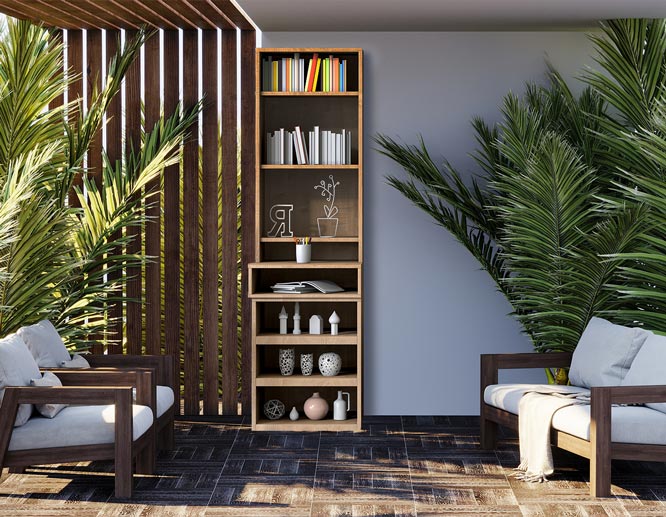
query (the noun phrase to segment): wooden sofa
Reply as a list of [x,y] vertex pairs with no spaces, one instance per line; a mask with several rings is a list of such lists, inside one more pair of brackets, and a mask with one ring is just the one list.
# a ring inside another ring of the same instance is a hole
[[[666,385],[651,385],[647,386],[611,386],[590,388],[591,396],[589,431],[589,441],[554,428],[551,433],[551,441],[552,445],[590,459],[590,495],[594,497],[610,497],[611,473],[611,459],[650,461],[666,461],[666,445],[656,445],[641,443],[617,443],[611,441],[611,412],[612,404],[629,404],[666,402]],[[481,355],[480,387],[481,389],[480,420],[481,447],[485,449],[493,449],[496,445],[497,424],[518,430],[518,415],[486,403],[484,396],[487,387],[498,384],[498,373],[500,369],[547,368],[568,367],[571,363],[572,353],[520,353],[518,354],[497,354]]]
[[[0,405],[0,469],[8,467],[15,472],[21,472],[30,465],[35,465],[113,459],[115,464],[115,496],[121,498],[132,497],[133,473],[153,474],[155,466],[155,437],[153,416],[148,406],[153,379],[150,371],[123,372],[119,371],[96,372],[90,371],[57,373],[63,387],[8,386],[4,388],[4,396]],[[20,404],[42,404],[46,403],[68,404],[74,407],[64,409],[52,419],[34,416],[23,426],[13,427]],[[136,389],[136,401],[138,405],[133,405],[133,388]],[[106,409],[112,409],[112,416]]]

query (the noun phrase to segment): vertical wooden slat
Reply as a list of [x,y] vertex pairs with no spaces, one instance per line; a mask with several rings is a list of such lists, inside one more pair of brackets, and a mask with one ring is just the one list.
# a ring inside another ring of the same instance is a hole
[[202,116],[202,191],[203,229],[202,256],[203,350],[203,410],[206,415],[218,415],[218,372],[219,368],[218,339],[218,111],[217,80],[217,30],[204,30],[202,36],[202,60],[203,64],[202,77],[203,94],[206,100]]
[[[152,257],[145,267],[145,287],[146,353],[151,354],[159,354],[161,341],[161,292],[160,269],[160,180],[156,179],[147,186],[148,191],[156,193],[149,200],[149,205],[146,209],[146,214],[149,218],[145,231],[145,245],[146,255]],[[146,132],[151,132],[160,115],[160,70],[159,33],[155,33],[145,44],[145,68],[144,72],[145,104],[145,116]]]
[[[120,93],[112,99],[107,111],[106,132],[106,152],[110,161],[113,165],[122,159],[122,115],[121,111],[122,107]],[[122,353],[123,325],[123,307],[121,302],[114,302],[109,309],[109,317],[112,321],[109,330],[110,338],[115,342],[114,346],[107,346],[109,354]],[[119,48],[120,31],[106,30],[106,46],[107,68]],[[109,272],[109,279],[120,279],[121,271]],[[118,296],[122,295],[120,286],[113,295]],[[114,251],[117,255],[122,253],[122,249],[118,248]],[[110,239],[116,239],[121,236],[115,233]]]
[[[68,42],[67,47],[67,54],[69,73],[75,79],[69,82],[68,91],[68,101],[78,100],[81,101],[83,96],[83,30],[68,30],[67,33]],[[70,110],[68,114],[69,123],[74,124],[78,117],[78,111],[81,107],[80,102],[77,109],[74,105],[70,104]],[[69,194],[69,204],[72,206],[80,206],[78,198],[73,190]],[[73,182],[73,187],[81,187],[82,181],[80,174],[77,174]]]
[[[183,154],[183,218],[184,324],[184,410],[186,414],[194,415],[199,413],[199,344],[199,249],[198,228],[199,208],[197,127],[190,129],[191,137],[184,143]],[[185,30],[183,34],[183,105],[186,110],[197,102],[198,54],[198,33],[193,30]]]
[[[129,157],[131,150],[138,154],[140,148],[141,136],[140,60],[138,56],[128,69],[125,78],[125,115],[126,157]],[[127,297],[133,300],[127,303],[126,308],[127,352],[131,354],[140,354],[142,349],[142,308],[141,304],[142,292],[142,267],[127,267]],[[126,229],[126,233],[134,238],[127,246],[127,254],[141,254],[142,236],[140,227],[134,226]],[[126,31],[126,45],[135,38],[137,33],[133,31]]]
[[[55,45],[62,45],[63,41],[63,31],[59,29],[54,29],[52,33],[51,42]],[[49,104],[49,109],[52,110],[62,106],[64,102],[64,94],[60,94],[53,99]],[[64,65],[64,54],[60,57],[63,59],[63,67]],[[64,52],[64,47],[62,51]]]
[[[89,106],[95,95],[100,92],[102,79],[102,34],[101,30],[87,30],[87,62],[86,73],[88,105]],[[92,138],[87,157],[87,175],[92,178],[99,188],[102,184],[102,132],[100,128]],[[102,336],[96,335],[90,335],[89,337],[93,342],[91,353],[98,354],[103,353],[104,349],[102,341]]]
[[[180,170],[179,165],[172,165],[164,171],[164,244],[165,336],[165,353],[174,356],[175,378],[180,387],[180,379],[179,370],[181,365],[179,354],[180,330],[180,239],[180,188],[179,184]],[[177,106],[179,98],[178,86],[179,82],[179,33],[175,30],[166,30],[164,34],[164,109],[167,114],[173,113]],[[181,393],[176,393],[178,400]],[[177,407],[180,412],[179,403]]]
[[248,263],[256,261],[254,250],[255,210],[255,110],[255,64],[256,33],[252,30],[241,30],[240,70],[241,80],[240,117],[241,133],[240,137],[241,145],[241,226],[242,230],[241,257],[242,262],[241,283],[242,308],[241,321],[241,394],[242,413],[248,416],[251,412],[251,335],[252,309],[248,294]]
[[222,370],[223,414],[237,414],[238,399],[237,392],[237,356],[238,352],[237,321],[237,248],[236,244],[237,234],[237,74],[236,70],[237,60],[237,30],[222,30],[222,205],[222,321],[223,329],[222,336],[223,358]]

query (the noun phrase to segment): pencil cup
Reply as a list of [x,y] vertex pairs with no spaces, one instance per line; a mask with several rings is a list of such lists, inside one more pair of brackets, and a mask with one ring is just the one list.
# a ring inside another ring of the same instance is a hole
[[296,244],[296,263],[309,263],[311,260],[311,244]]

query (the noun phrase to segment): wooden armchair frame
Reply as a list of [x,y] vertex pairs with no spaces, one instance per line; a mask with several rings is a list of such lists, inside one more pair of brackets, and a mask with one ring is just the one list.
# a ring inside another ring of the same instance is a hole
[[[133,461],[138,473],[153,474],[155,466],[155,422],[138,440],[133,440],[133,387],[137,393],[137,404],[148,406],[153,379],[151,371],[138,371],[130,372],[114,371],[84,372],[64,371],[57,374],[64,387],[7,387],[0,408],[0,468],[13,467],[20,472],[30,465],[113,459],[115,463],[115,496],[121,498],[131,498],[133,483]],[[115,405],[115,423],[114,444],[79,445],[68,447],[36,448],[27,450],[8,451],[18,407],[22,403],[36,404],[61,403],[81,405]]]
[[[174,404],[162,415],[156,419],[157,447],[161,449],[171,449],[175,448],[174,429],[175,408],[179,401],[179,392],[175,384],[175,368],[174,357],[169,355],[133,355],[117,354],[105,355],[91,354],[85,356],[92,368],[111,368],[123,370],[142,369],[150,369],[154,371],[153,384],[153,394],[157,385],[169,386],[174,393]],[[155,404],[150,406],[155,410]]]
[[[627,386],[595,387],[591,388],[590,429],[590,437],[589,441],[555,429],[551,430],[551,441],[553,445],[589,459],[590,463],[590,495],[594,497],[610,497],[611,479],[611,459],[618,459],[644,461],[666,461],[666,446],[660,445],[621,443],[611,442],[611,408],[613,404],[666,402],[666,385],[651,385],[649,386]],[[498,383],[498,370],[503,369],[568,367],[571,363],[572,353],[526,353],[522,354],[481,354],[481,412],[481,448],[492,449],[496,447],[497,424],[518,430],[518,416],[485,403],[484,392],[486,387]]]

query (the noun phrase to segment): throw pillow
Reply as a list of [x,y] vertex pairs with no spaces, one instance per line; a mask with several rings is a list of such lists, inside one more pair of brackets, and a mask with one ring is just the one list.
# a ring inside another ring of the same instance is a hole
[[614,324],[601,318],[593,317],[584,331],[574,352],[569,373],[569,378],[572,385],[588,388],[595,386],[612,386],[620,384],[628,371],[636,355],[651,332],[638,328],[632,328]]
[[[662,385],[666,384],[666,372],[663,367],[666,363],[666,337],[652,334],[647,339],[636,356],[628,372],[622,382],[622,386],[645,385]],[[666,413],[666,401],[663,403],[647,403],[646,406],[659,411]]]
[[57,331],[50,321],[43,320],[35,324],[23,327],[18,330],[18,334],[23,340],[35,359],[39,367],[45,367],[47,368],[58,367],[61,362],[70,360],[70,355]]
[[76,354],[72,356],[71,360],[68,360],[60,362],[59,366],[63,368],[88,368],[91,366],[86,359],[82,355]]
[[[11,386],[29,386],[31,379],[41,376],[38,366],[30,352],[21,338],[16,334],[11,334],[0,340],[0,403],[4,396],[5,388]],[[19,426],[25,424],[31,416],[33,409],[32,404],[20,404],[18,410],[16,419],[14,425]]]
[[[43,386],[52,387],[63,386],[60,380],[54,373],[46,371],[41,378],[31,379],[30,384],[32,386]],[[35,407],[42,416],[49,418],[53,418],[63,409],[68,406],[67,404],[49,403],[47,404],[36,404]]]

